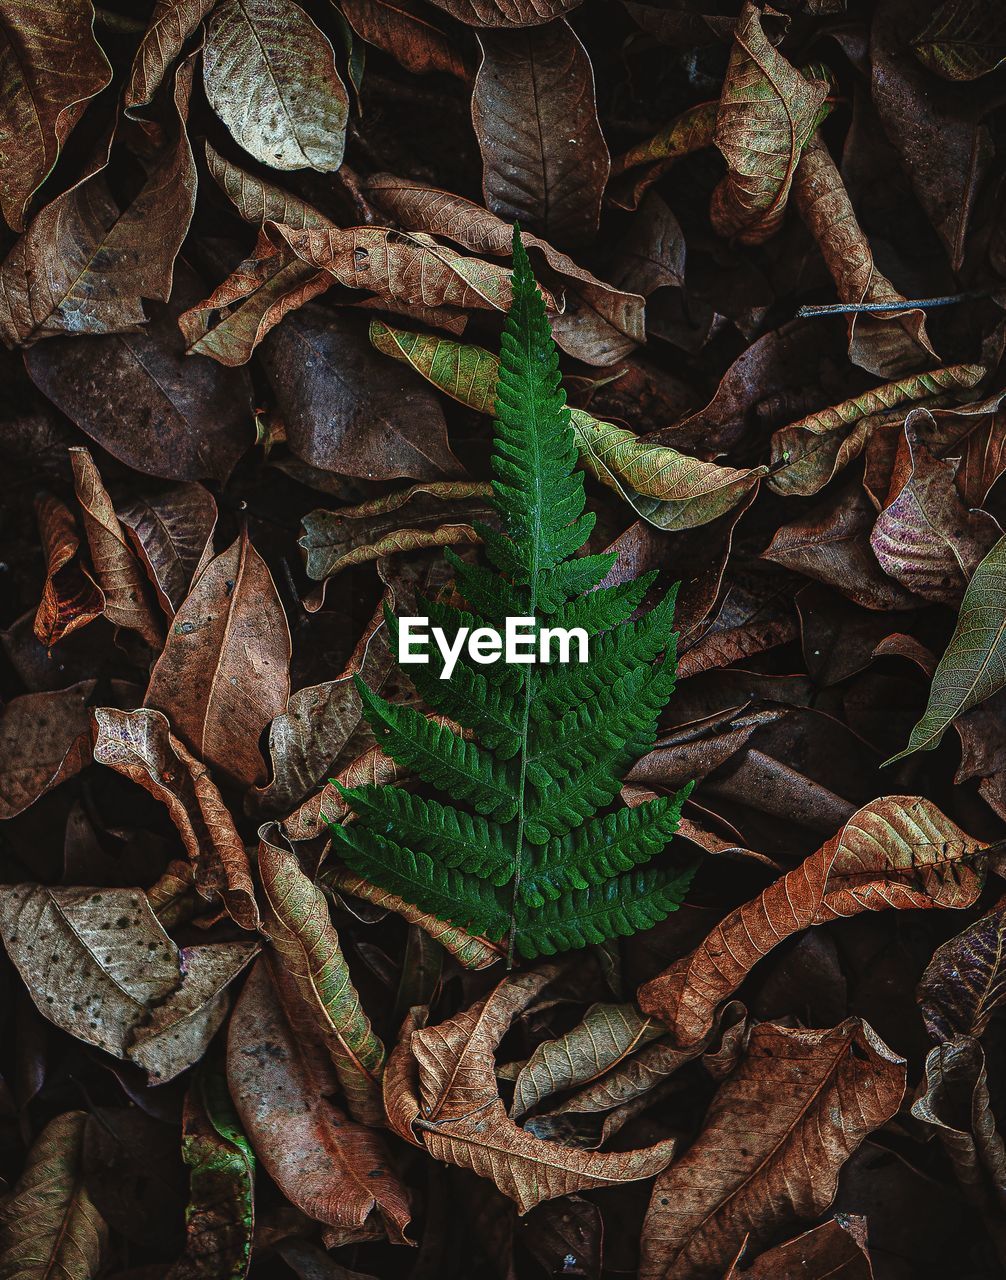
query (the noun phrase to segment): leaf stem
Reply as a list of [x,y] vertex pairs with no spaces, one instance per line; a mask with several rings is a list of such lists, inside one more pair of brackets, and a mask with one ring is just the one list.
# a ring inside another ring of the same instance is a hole
[[800,307],[796,313],[796,319],[843,314],[872,313],[897,313],[920,309],[928,309],[956,304],[965,301],[989,297],[993,291],[985,287],[968,290],[955,294],[919,299],[909,299],[893,302],[843,303],[819,305],[808,305]]

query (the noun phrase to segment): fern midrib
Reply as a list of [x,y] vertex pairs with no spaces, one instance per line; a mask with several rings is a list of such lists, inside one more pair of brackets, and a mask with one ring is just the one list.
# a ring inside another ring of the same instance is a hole
[[[533,678],[533,666],[528,666],[523,675],[524,698],[519,731],[519,759],[517,824],[515,842],[515,861],[507,952],[507,969],[513,969],[517,932],[517,913],[523,866],[526,818],[527,769],[529,754],[529,733]],[[529,577],[530,605],[530,616],[536,617],[541,554],[542,478],[543,471],[536,396],[532,396],[529,414],[531,420],[534,461],[531,539],[532,553]],[[532,362],[533,326],[525,327],[525,339],[522,352],[526,367],[527,385],[534,386]]]

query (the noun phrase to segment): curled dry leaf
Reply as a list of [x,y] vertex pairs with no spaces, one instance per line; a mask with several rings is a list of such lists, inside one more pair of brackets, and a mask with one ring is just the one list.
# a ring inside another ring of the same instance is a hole
[[747,1239],[757,1248],[794,1219],[811,1219],[822,1213],[834,1199],[841,1167],[869,1133],[895,1115],[905,1089],[905,1065],[860,1018],[850,1018],[832,1030],[806,1030],[763,1024],[755,1028],[736,1072],[722,1084],[707,1113],[703,1128],[684,1156],[656,1180],[642,1234],[641,1280],[718,1280]]
[[170,620],[176,613],[195,579],[212,557],[214,532],[217,519],[216,501],[206,488],[196,483],[182,483],[155,492],[137,494],[116,505],[115,511],[155,590],[162,609]]
[[380,1078],[384,1062],[384,1048],[363,1009],[330,917],[327,899],[303,871],[295,855],[273,843],[268,825],[260,839],[258,864],[267,907],[266,922],[275,955],[296,988],[316,1026],[318,1037],[329,1053],[352,1116],[363,1123],[380,1124],[383,1116],[380,1092]]
[[[835,282],[839,300],[848,304],[904,302],[904,298],[877,268],[867,238],[860,227],[843,181],[820,133],[816,132],[803,150],[794,178],[793,195],[799,213],[813,234]],[[893,378],[914,370],[936,358],[925,329],[925,314],[920,310],[904,310],[885,316],[882,312],[848,315],[849,355],[853,363],[879,377]]]
[[320,582],[354,565],[366,563],[394,553],[478,542],[479,538],[472,525],[473,520],[483,520],[493,514],[487,500],[492,488],[483,482],[448,481],[420,484],[338,511],[316,510],[302,518],[303,534],[297,543],[305,553],[307,576]]
[[101,1267],[108,1240],[108,1228],[87,1191],[84,1179],[82,1154],[87,1113],[71,1110],[53,1118],[33,1142],[20,1177],[0,1208],[0,1222],[4,1229],[4,1248],[0,1265],[8,1276],[34,1280],[58,1274],[69,1280],[91,1280]]
[[474,78],[474,71],[466,51],[453,36],[436,24],[431,13],[416,0],[342,0],[340,8],[352,28],[362,39],[389,54],[405,69],[414,74],[441,72],[457,77],[467,84]]
[[325,1051],[311,1033],[309,1024],[292,1023],[274,988],[265,958],[255,965],[241,993],[230,1022],[227,1051],[227,1073],[230,1092],[256,1154],[285,1197],[305,1213],[331,1228],[340,1244],[387,1234],[395,1242],[408,1243],[403,1233],[410,1219],[407,1191],[388,1167],[388,1153],[378,1132],[347,1119],[329,1099],[338,1087],[333,1066]]
[[[566,293],[566,309],[551,320],[555,342],[569,354],[590,364],[606,364],[621,357],[645,340],[644,301],[639,294],[602,282],[544,240],[529,233],[521,235],[532,261],[540,260],[560,281]],[[447,238],[475,254],[510,257],[513,228],[503,219],[465,198],[388,174],[376,174],[363,185],[368,198],[408,231],[427,233]]]
[[472,117],[483,160],[483,191],[487,208],[508,221],[517,220],[562,245],[589,243],[597,233],[602,197],[610,169],[610,157],[598,122],[592,66],[583,45],[564,18],[546,25],[515,31],[482,31],[479,36],[483,57],[473,88]]
[[141,41],[136,50],[123,98],[124,108],[128,114],[150,103],[188,39],[212,10],[215,0],[156,0]]
[[553,967],[505,979],[487,998],[446,1022],[412,1033],[411,1044],[418,1066],[420,1117],[414,1124],[431,1155],[490,1179],[525,1212],[542,1201],[590,1187],[615,1185],[653,1176],[673,1159],[675,1139],[664,1140],[649,1148],[620,1152],[588,1152],[533,1137],[508,1117],[495,1079],[493,1054],[516,1014],[533,1000],[556,975]]
[[920,438],[916,425],[925,417],[924,410],[909,416],[901,435],[887,502],[876,520],[870,542],[881,568],[908,590],[928,601],[957,606],[976,567],[1002,532],[994,518],[984,512],[965,508],[955,483],[957,463],[935,458]]
[[343,156],[349,99],[336,67],[334,50],[326,36],[293,0],[223,0],[214,7],[208,26],[202,74],[208,100],[237,142],[258,162],[280,170],[311,168],[325,172],[339,169]]
[[11,699],[0,714],[0,819],[7,820],[22,812],[55,786],[78,773],[91,762],[89,701],[97,682],[90,679],[63,690],[27,694]]
[[[341,868],[326,873],[324,882],[341,893],[360,898],[378,907],[402,916],[407,922],[418,926],[455,958],[462,967],[473,970],[487,968],[505,957],[505,948],[487,939],[466,932],[429,914],[423,912],[399,897],[372,884],[346,869]],[[344,785],[360,785],[355,782]]]
[[976,921],[961,933],[937,948],[919,983],[918,998],[927,1029],[934,1040],[949,1041],[959,1036],[983,1036],[991,1017],[1006,999],[1006,910],[996,909]]
[[147,319],[140,299],[167,301],[171,293],[174,264],[190,223],[195,204],[196,170],[185,127],[192,81],[191,58],[177,70],[173,97],[174,119],[165,146],[155,155],[142,188],[125,210],[116,202],[106,171],[107,156],[79,182],[39,211],[0,267],[0,337],[9,345],[27,345],[58,334],[107,334],[133,330]]
[[820,849],[749,902],[727,915],[696,950],[638,989],[638,1000],[643,1011],[666,1022],[677,1045],[688,1046],[708,1035],[719,1005],[734,992],[754,966],[783,939],[808,927],[868,911],[889,909],[966,908],[975,903],[984,882],[983,843],[969,836],[925,798],[889,795],[866,804]]
[[964,1194],[988,1217],[990,1230],[1001,1258],[1006,1257],[1006,1232],[999,1218],[1006,1200],[1006,1147],[998,1131],[990,1098],[985,1053],[979,1041],[971,1036],[960,1036],[945,1042],[932,1049],[927,1056],[925,1077],[910,1113],[937,1133]]
[[264,728],[286,708],[289,695],[290,635],[284,611],[268,568],[244,533],[206,567],[174,617],[165,647],[152,670],[144,705],[164,711],[176,732],[205,764],[247,788],[265,781],[265,766],[257,743]]
[[182,1156],[189,1169],[189,1201],[186,1213],[186,1242],[184,1252],[168,1271],[168,1280],[208,1280],[209,1275],[224,1280],[243,1280],[250,1262],[254,1227],[254,1157],[227,1092],[225,1079],[204,1068],[190,1085],[185,1101],[182,1125]]
[[0,888],[0,935],[38,1010],[61,1029],[116,1056],[139,1064],[157,1084],[171,1079],[200,1059],[228,1011],[225,989],[256,953],[256,943],[217,943],[179,949],[159,923],[141,889],[48,887],[40,885],[19,885]]
[[127,542],[112,503],[89,450],[74,447],[70,452],[76,493],[89,546],[95,575],[104,599],[103,614],[112,625],[135,631],[151,648],[160,649],[163,642],[162,623],[150,598],[144,571]]
[[861,452],[877,417],[902,405],[941,396],[947,393],[973,388],[985,374],[979,365],[959,364],[908,377],[882,385],[777,430],[772,436],[772,462],[769,486],[780,494],[805,496],[816,493]]
[[42,493],[35,501],[35,511],[46,560],[46,578],[33,626],[35,637],[49,650],[58,641],[102,615],[104,602],[101,591],[78,557],[80,540],[74,515],[67,506],[52,495]]
[[6,0],[0,14],[0,111],[5,121],[0,147],[0,207],[9,226],[18,231],[24,230],[24,215],[32,197],[54,166],[65,141],[92,98],[111,82],[112,69],[93,33],[94,11],[90,0],[69,0],[32,6],[31,22],[24,22],[17,0]]
[[[686,156],[714,145],[714,135],[719,107],[719,102],[707,102],[689,108],[646,142],[638,144],[612,162],[613,189],[609,193],[609,197],[616,205],[630,209],[636,209],[646,191],[675,163]],[[645,165],[644,173],[619,181],[628,171]]]
[[750,0],[746,0],[734,32],[734,41],[717,112],[714,141],[726,160],[728,171],[714,192],[710,209],[711,225],[721,234],[747,243],[761,243],[775,233],[781,224],[801,152],[819,123],[828,91],[827,82],[806,78],[773,47],[762,28],[760,9]]
[[195,759],[171,731],[166,716],[150,708],[123,712],[110,707],[94,710],[94,759],[136,782],[167,807],[194,868],[196,886],[205,899],[221,899],[230,915],[243,929],[256,930],[260,925],[247,855],[232,818],[205,766]]
[[606,1003],[592,1006],[581,1022],[556,1040],[545,1041],[536,1048],[517,1076],[510,1114],[516,1120],[553,1094],[582,1086],[616,1068],[625,1058],[663,1033],[663,1027],[652,1019],[642,1017],[634,1005]]

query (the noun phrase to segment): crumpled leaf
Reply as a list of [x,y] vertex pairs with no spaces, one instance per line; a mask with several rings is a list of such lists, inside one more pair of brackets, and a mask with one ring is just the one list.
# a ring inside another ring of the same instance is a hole
[[26,22],[22,0],[5,0],[0,11],[0,113],[5,121],[3,142],[0,146],[0,207],[9,226],[18,232],[24,230],[24,216],[31,198],[53,168],[67,138],[91,99],[110,83],[112,70],[93,33],[94,11],[91,0],[63,0],[58,4],[33,4],[30,19]]
[[[793,197],[798,211],[814,236],[834,280],[840,302],[851,304],[905,301],[903,297],[876,266],[868,240],[859,225],[845,185],[819,131],[804,146],[793,181]],[[850,313],[847,317],[850,361],[878,377],[896,378],[937,359],[926,332],[924,311],[915,309],[891,313]]]
[[675,1044],[688,1047],[708,1034],[718,1006],[734,992],[754,966],[783,939],[803,929],[862,912],[890,909],[966,908],[974,904],[984,883],[983,843],[966,834],[924,797],[886,796],[864,805],[817,851],[754,898],[724,917],[700,946],[641,987],[636,995],[642,1011],[667,1023]]
[[557,1039],[545,1041],[536,1048],[516,1078],[510,1116],[517,1119],[555,1093],[575,1088],[603,1076],[625,1058],[663,1033],[663,1027],[652,1019],[642,1017],[633,1004],[600,1003],[591,1007],[581,1022]]
[[49,649],[66,636],[102,616],[104,601],[100,590],[88,570],[79,560],[80,539],[74,515],[67,506],[51,494],[43,493],[36,498],[35,511],[46,560],[46,576],[41,599],[34,618],[33,631],[39,642]]
[[640,1280],[712,1280],[721,1276],[747,1238],[757,1247],[794,1219],[818,1217],[834,1199],[841,1167],[869,1133],[895,1115],[905,1089],[906,1065],[860,1018],[850,1018],[832,1030],[807,1030],[764,1024],[755,1028],[736,1072],[726,1079],[711,1104],[702,1130],[684,1156],[657,1178],[643,1230]]
[[186,1250],[168,1271],[168,1280],[241,1280],[246,1275],[251,1256],[254,1225],[254,1185],[255,1159],[226,1090],[226,1081],[213,1070],[202,1069],[186,1094],[182,1125],[182,1154],[190,1173],[189,1201],[186,1213]]
[[1006,1230],[1001,1221],[1002,1208],[1006,1203],[1006,1147],[998,1130],[990,1099],[985,1053],[979,1041],[971,1036],[959,1036],[936,1046],[927,1055],[925,1077],[910,1113],[936,1132],[965,1195],[989,1220],[989,1229],[1002,1259],[1006,1254]]
[[[714,145],[714,135],[719,107],[717,100],[688,108],[650,139],[631,148],[612,162],[611,176],[613,181],[609,197],[615,204],[630,209],[636,209],[646,191],[678,161],[688,155]],[[645,165],[644,174],[627,177],[628,171]]]
[[877,416],[901,405],[974,387],[986,372],[980,365],[958,364],[907,377],[874,388],[777,430],[772,436],[772,460],[768,485],[780,494],[807,496],[816,493],[863,450]]
[[714,141],[726,161],[728,172],[714,191],[709,213],[714,229],[722,235],[751,244],[762,243],[777,231],[784,215],[795,171],[802,151],[820,120],[829,85],[821,79],[807,79],[772,46],[761,27],[761,10],[750,0],[746,0],[734,32],[734,40],[717,113]]
[[[366,563],[393,553],[478,542],[479,538],[471,521],[485,518],[491,511],[487,500],[492,488],[484,482],[451,481],[420,484],[338,511],[315,510],[302,517],[303,533],[297,544],[304,550],[308,576],[320,582],[354,565]],[[456,502],[459,510],[451,509]]]
[[778,1280],[784,1276],[799,1276],[803,1280],[875,1280],[867,1246],[867,1218],[843,1214],[759,1255],[750,1265],[740,1267],[736,1260],[722,1280]]
[[955,630],[933,676],[926,709],[912,730],[907,747],[884,763],[890,764],[920,750],[933,750],[938,746],[947,728],[957,717],[996,693],[1006,682],[1006,544],[1006,538],[1000,538],[976,567],[965,592]]
[[508,221],[516,220],[561,245],[589,243],[598,231],[601,201],[610,169],[610,159],[597,116],[592,65],[583,45],[564,18],[546,25],[517,31],[481,31],[479,38],[483,56],[472,94],[472,117],[483,160],[483,191],[487,208]]
[[144,568],[166,616],[172,618],[188,593],[193,582],[212,557],[213,549],[212,541],[217,519],[217,504],[207,489],[196,483],[181,483],[153,492],[131,495],[129,499],[116,505],[116,514]]
[[936,949],[919,983],[918,1000],[927,1029],[934,1040],[949,1041],[959,1036],[982,1036],[990,1019],[1006,999],[1006,910],[998,909],[985,915]]
[[76,1037],[145,1068],[154,1082],[166,1082],[199,1060],[228,1011],[227,986],[255,954],[258,944],[241,942],[208,944],[179,949],[161,926],[140,889],[58,887],[26,884],[0,887],[0,936],[42,1016]]
[[[643,298],[637,294],[601,281],[543,239],[523,231],[522,240],[533,261],[543,261],[546,271],[555,274],[565,291],[565,309],[551,320],[553,335],[561,350],[590,364],[607,364],[624,356],[645,339]],[[476,255],[511,257],[512,227],[501,218],[463,197],[388,174],[375,174],[363,184],[367,197],[408,231],[423,232],[448,238]]]
[[83,448],[72,448],[70,452],[76,493],[89,546],[96,579],[103,596],[103,614],[115,626],[135,631],[149,645],[157,651],[163,642],[162,623],[148,595],[147,581],[141,566],[127,542],[110,497],[89,451]]
[[246,787],[265,782],[265,765],[257,743],[263,728],[286,708],[290,690],[289,664],[291,649],[289,628],[271,574],[244,531],[232,545],[209,563],[176,613],[163,651],[152,669],[144,704],[165,712],[175,732],[205,764]]
[[232,818],[204,764],[196,760],[170,729],[166,716],[148,707],[126,712],[107,707],[94,710],[94,759],[136,782],[167,807],[194,868],[196,888],[207,900],[221,899],[232,918],[243,928],[256,931],[260,924],[247,855]]
[[282,170],[312,168],[326,173],[338,169],[343,159],[349,98],[337,68],[332,44],[299,5],[289,0],[222,0],[214,6],[208,25],[203,68],[203,80],[209,102],[239,144],[260,163]]
[[59,1273],[66,1280],[93,1280],[101,1265],[108,1241],[108,1228],[89,1195],[83,1179],[82,1157],[84,1130],[88,1117],[84,1111],[69,1111],[53,1118],[33,1142],[24,1168],[16,1184],[0,1207],[0,1220],[6,1237],[0,1259],[0,1274],[31,1280],[42,1280]]
[[985,512],[966,509],[954,482],[958,464],[935,458],[919,435],[918,426],[925,418],[924,410],[909,416],[901,435],[887,502],[876,521],[870,541],[880,566],[891,577],[918,596],[937,603],[957,605],[975,568],[1002,532],[995,520]]
[[124,109],[129,114],[151,102],[172,64],[179,55],[188,39],[213,8],[215,0],[156,0],[149,18],[146,30],[136,50],[123,98]]
[[89,701],[98,682],[92,679],[58,691],[31,693],[11,699],[0,713],[0,820],[9,820],[26,809],[55,786],[78,773],[91,762]]
[[250,973],[231,1017],[227,1050],[227,1074],[230,1093],[256,1155],[284,1195],[303,1212],[329,1227],[336,1243],[349,1243],[387,1233],[394,1242],[407,1243],[403,1233],[409,1221],[408,1192],[388,1166],[388,1154],[381,1135],[346,1118],[329,1099],[338,1085],[330,1059],[312,1034],[311,1023],[291,1022],[288,1007],[277,998],[267,961],[263,957]]
[[107,334],[134,330],[147,319],[140,299],[167,301],[171,293],[174,264],[190,223],[195,204],[196,169],[185,129],[192,83],[191,57],[176,72],[173,98],[174,122],[165,144],[152,161],[144,185],[129,205],[120,209],[105,172],[106,159],[38,213],[0,266],[0,337],[8,346],[29,344],[59,334]]
[[945,0],[933,10],[928,21],[912,42],[912,47],[919,60],[930,70],[950,81],[972,81],[997,69],[1006,59],[1006,16],[995,0]]
[[273,842],[268,825],[260,839],[258,865],[268,909],[266,921],[275,955],[301,997],[332,1060],[351,1114],[362,1123],[378,1125],[383,1119],[379,1079],[384,1065],[384,1046],[374,1032],[353,983],[325,897],[303,871],[295,855]]
[[445,1022],[411,1033],[411,1048],[418,1064],[420,1115],[414,1125],[431,1155],[490,1179],[525,1212],[542,1201],[585,1188],[619,1184],[653,1176],[674,1157],[675,1139],[666,1139],[649,1148],[620,1152],[588,1152],[535,1138],[508,1118],[494,1075],[493,1053],[517,1013],[531,1002],[555,976],[555,969],[547,968],[503,980],[487,998]]

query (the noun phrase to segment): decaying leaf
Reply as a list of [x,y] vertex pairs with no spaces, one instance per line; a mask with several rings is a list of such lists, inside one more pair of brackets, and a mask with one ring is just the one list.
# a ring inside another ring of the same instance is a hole
[[131,112],[150,103],[165,77],[172,63],[180,54],[187,40],[212,10],[215,0],[156,0],[145,31],[135,54],[124,96],[124,109]]
[[289,676],[290,639],[284,611],[267,567],[244,532],[231,546],[208,564],[174,617],[165,647],[152,671],[144,704],[169,714],[172,727],[205,764],[246,787],[265,781],[265,766],[257,742],[268,722],[285,710],[290,691]]
[[555,974],[547,969],[504,980],[487,999],[444,1023],[411,1033],[411,1047],[418,1064],[420,1118],[414,1123],[431,1155],[491,1179],[524,1213],[542,1201],[580,1189],[618,1184],[652,1176],[672,1160],[676,1141],[670,1138],[646,1149],[608,1153],[588,1152],[535,1138],[508,1118],[494,1075],[492,1054],[516,1014],[541,992]]
[[920,982],[918,990],[919,1001],[927,1029],[935,1041],[949,1041],[961,1036],[982,1036],[990,1019],[1006,998],[1006,911],[996,909],[976,921],[961,933],[937,948]]
[[91,761],[91,751],[88,704],[97,683],[92,679],[63,690],[26,694],[11,700],[0,714],[0,819],[9,819],[26,809],[52,788],[78,773]]
[[274,989],[267,961],[262,958],[249,975],[231,1019],[228,1038],[227,1071],[229,1088],[245,1130],[258,1158],[283,1193],[302,1211],[329,1227],[335,1242],[341,1244],[385,1234],[403,1244],[410,1216],[406,1190],[388,1166],[388,1153],[378,1132],[347,1119],[329,1099],[337,1086],[331,1061],[307,1026],[292,1024]]
[[722,1084],[708,1111],[704,1127],[684,1156],[656,1180],[643,1232],[642,1280],[711,1280],[722,1275],[746,1240],[757,1246],[794,1220],[811,1219],[825,1211],[835,1196],[840,1168],[868,1134],[895,1114],[905,1090],[905,1063],[859,1018],[849,1018],[833,1030],[805,1030],[765,1024],[754,1029],[737,1071]]
[[994,71],[1006,60],[1006,26],[1002,9],[992,0],[943,0],[933,11],[929,20],[916,36],[912,46],[916,55],[925,66],[944,78],[954,81],[970,81]]
[[92,1280],[102,1263],[108,1240],[108,1229],[84,1185],[82,1161],[83,1139],[87,1113],[73,1110],[57,1116],[48,1123],[31,1146],[23,1172],[0,1209],[0,1221],[4,1228],[4,1241],[0,1261],[0,1267],[9,1277],[41,1278],[59,1274],[69,1280]]
[[280,170],[312,168],[325,172],[337,169],[342,162],[349,98],[336,66],[334,50],[325,35],[294,0],[221,0],[212,10],[204,52],[203,77],[208,100],[240,145],[259,162]]
[[67,506],[52,495],[43,493],[36,498],[35,510],[46,559],[46,575],[41,598],[34,620],[34,632],[40,643],[51,649],[58,641],[102,615],[104,601],[100,590],[91,575],[79,559],[80,539],[74,515]]
[[961,909],[975,904],[984,880],[983,843],[969,836],[926,799],[908,796],[887,796],[865,805],[821,848],[755,898],[726,916],[695,951],[640,988],[638,998],[643,1011],[666,1022],[676,1043],[685,1047],[707,1035],[719,1005],[735,991],[754,965],[786,937],[805,928],[866,911],[939,907]]
[[177,611],[194,581],[212,556],[212,539],[217,520],[217,506],[210,492],[198,483],[182,483],[154,492],[132,495],[127,501],[118,503],[115,510],[121,525],[143,565],[165,614],[170,620]]
[[141,890],[45,887],[41,885],[16,885],[0,889],[0,935],[39,1012],[62,1029],[116,1056],[143,1065],[154,1082],[168,1081],[198,1060],[226,1015],[229,1002],[224,990],[256,953],[256,943],[215,943],[179,949],[160,925]]

